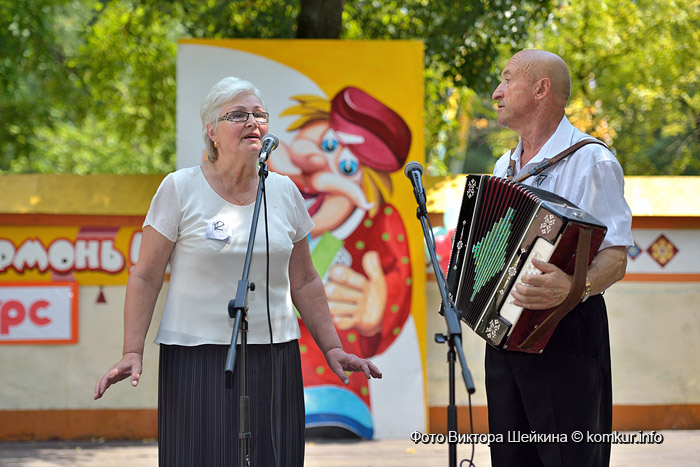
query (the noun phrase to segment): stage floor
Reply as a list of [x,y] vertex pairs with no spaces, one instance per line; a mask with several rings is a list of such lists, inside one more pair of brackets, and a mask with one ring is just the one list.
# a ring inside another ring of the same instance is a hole
[[[76,442],[24,442],[0,443],[0,464],[4,467],[39,467],[60,466],[83,467],[157,467],[157,444],[152,440],[142,442],[118,442],[110,441]],[[420,466],[448,466],[448,444],[415,444],[409,440],[351,441],[336,441],[314,440],[307,441],[305,467],[354,467],[364,466],[401,467]],[[650,437],[660,441],[659,433],[663,438],[662,444],[613,444],[611,466],[631,466],[700,467],[700,430],[661,431]],[[490,467],[488,448],[485,444],[476,444],[473,465],[480,467]],[[457,466],[463,460],[471,457],[471,445],[458,445]],[[620,435],[631,434],[636,432],[620,432]],[[469,462],[462,462],[461,466],[468,466]]]

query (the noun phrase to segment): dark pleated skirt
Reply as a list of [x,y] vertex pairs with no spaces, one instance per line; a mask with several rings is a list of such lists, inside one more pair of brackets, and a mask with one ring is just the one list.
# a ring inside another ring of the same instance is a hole
[[[158,401],[159,467],[212,467],[241,465],[240,456],[239,426],[240,382],[239,376],[240,354],[238,350],[233,382],[226,388],[225,363],[229,347],[225,345],[204,345],[192,347],[160,345],[159,389]],[[304,457],[304,408],[302,375],[298,341],[272,345],[274,360],[274,378],[272,372],[270,345],[248,345],[248,394],[250,398],[251,466],[302,466]]]

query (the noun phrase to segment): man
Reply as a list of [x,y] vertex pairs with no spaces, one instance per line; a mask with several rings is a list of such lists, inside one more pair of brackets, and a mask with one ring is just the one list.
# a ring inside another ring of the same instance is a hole
[[[500,350],[487,345],[485,367],[490,433],[503,433],[505,442],[491,445],[492,466],[600,466],[609,464],[610,443],[586,443],[587,433],[610,433],[612,428],[612,391],[609,336],[606,309],[602,293],[625,275],[626,263],[626,246],[633,243],[631,232],[631,212],[623,196],[623,172],[614,155],[601,144],[588,144],[536,175],[521,182],[552,192],[567,199],[605,224],[608,230],[603,242],[587,271],[586,291],[581,301],[559,324],[543,353],[533,354]],[[571,85],[568,67],[558,55],[539,50],[523,50],[513,56],[502,71],[502,81],[491,96],[498,102],[498,122],[520,135],[520,142],[514,151],[505,154],[496,162],[494,176],[519,178],[544,160],[548,160],[579,141],[593,138],[575,129],[564,115]],[[572,278],[554,265],[534,259],[533,264],[542,274],[525,275],[511,292],[516,305],[533,310],[550,309],[562,303],[572,289]],[[508,432],[526,436],[565,435],[567,442],[508,442]],[[575,431],[583,433],[583,442],[577,442]]]

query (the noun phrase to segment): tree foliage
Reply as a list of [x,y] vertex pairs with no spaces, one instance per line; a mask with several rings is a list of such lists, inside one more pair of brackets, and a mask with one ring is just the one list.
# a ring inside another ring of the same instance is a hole
[[[694,0],[577,0],[561,2],[551,13],[547,21],[532,27],[529,46],[549,50],[563,57],[569,66],[572,77],[572,94],[566,114],[575,126],[607,143],[615,152],[627,175],[700,175],[700,42],[700,3]],[[470,148],[466,158],[472,161],[490,148],[495,155],[500,155],[518,141],[512,131],[496,129],[493,112],[485,104],[473,122],[483,124],[482,128],[471,127]],[[493,164],[493,159],[490,164],[471,166],[488,171]]]
[[537,31],[542,46],[565,57],[569,65],[575,89],[569,106],[572,122],[614,147],[626,173],[637,175],[669,175],[700,174],[700,39],[700,4],[695,0],[579,0],[564,2],[553,14],[546,26]]
[[419,39],[425,42],[425,123],[426,156],[431,173],[444,173],[472,167],[487,169],[495,154],[512,144],[513,134],[496,129],[489,96],[496,85],[505,58],[528,42],[559,53],[570,64],[576,86],[569,111],[576,124],[613,143],[628,173],[698,173],[698,128],[700,124],[698,53],[700,44],[697,0],[559,1],[551,12],[555,0],[525,0],[517,3],[504,0],[236,0],[0,0],[0,172],[157,173],[174,169],[177,40],[181,38],[264,38],[339,37],[343,39]]
[[543,13],[550,0],[526,0],[518,8],[501,0],[390,1],[386,0],[303,0],[296,2],[277,0],[183,0],[179,1],[151,0],[0,0],[0,17],[4,23],[0,37],[3,53],[0,63],[2,71],[2,99],[0,103],[0,169],[22,172],[125,173],[163,172],[174,168],[175,136],[175,80],[176,46],[178,38],[263,38],[340,37],[346,39],[424,39],[426,46],[426,137],[429,156],[440,166],[459,142],[451,136],[460,125],[452,117],[467,87],[488,87],[493,79],[493,58],[498,44],[517,45],[525,36],[525,25]]
[[80,76],[69,58],[75,55],[80,43],[78,29],[83,20],[79,13],[71,11],[71,6],[68,2],[59,0],[45,1],[38,5],[24,1],[0,0],[0,19],[2,23],[0,29],[0,169],[7,169],[15,158],[35,152],[34,130],[41,127],[52,129],[61,121],[80,120],[85,114],[85,95]]
[[439,1],[419,0],[389,1],[356,0],[346,3],[344,22],[347,38],[397,39],[422,39],[425,45],[425,123],[426,158],[429,162],[429,173],[444,174],[454,170],[464,157],[470,110],[475,93],[487,93],[495,87],[499,72],[496,63],[501,51],[510,52],[522,46],[528,36],[528,26],[540,20],[544,20],[552,1],[548,0],[527,0],[519,2],[500,0],[443,0]]

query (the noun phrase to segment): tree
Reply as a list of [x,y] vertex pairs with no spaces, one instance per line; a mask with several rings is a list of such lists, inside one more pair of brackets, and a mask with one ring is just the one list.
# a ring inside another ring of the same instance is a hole
[[[535,24],[530,35],[534,40],[528,45],[555,52],[566,60],[572,76],[572,94],[566,114],[575,126],[607,143],[615,152],[627,175],[700,175],[700,45],[700,4],[695,0],[578,0],[561,2],[545,23]],[[495,155],[500,155],[515,143],[512,132],[496,130],[491,122],[486,137]],[[491,119],[488,108],[482,115]]]
[[700,174],[700,53],[700,4],[694,0],[644,0],[596,1],[586,0],[563,4],[554,14],[554,18],[542,32],[542,45],[553,49],[567,58],[577,87],[571,103],[571,120],[613,146],[627,174]]
[[199,1],[113,0],[36,0],[32,2],[0,0],[1,21],[8,21],[0,34],[2,50],[8,52],[0,60],[3,75],[0,109],[0,169],[20,172],[125,173],[165,172],[174,169],[175,135],[175,79],[176,45],[178,38],[243,38],[340,37],[344,39],[421,39],[425,41],[426,85],[426,125],[427,157],[433,160],[437,171],[445,172],[460,142],[457,130],[465,123],[464,114],[457,111],[469,101],[471,89],[490,88],[494,81],[494,58],[499,47],[514,47],[526,38],[526,25],[544,15],[551,0],[525,0],[517,7],[507,2],[488,0],[444,0],[436,3],[425,0],[304,0],[296,3],[280,0]]
[[[9,52],[4,61],[7,91],[2,94],[7,100],[0,102],[0,109],[2,130],[18,128],[17,138],[0,138],[0,147],[3,153],[0,169],[22,172],[115,173],[145,173],[171,170],[174,158],[174,102],[170,104],[175,88],[173,57],[176,51],[177,25],[164,23],[155,15],[131,2],[120,2],[118,9],[97,1],[77,1],[43,0],[39,2],[7,2],[2,4],[2,18],[12,18],[2,49]],[[18,95],[22,95],[21,102],[13,102]]]
[[521,47],[526,39],[529,25],[545,18],[552,2],[548,0],[530,0],[518,2],[479,0],[443,0],[439,1],[417,0],[394,1],[356,0],[347,2],[343,18],[346,38],[399,39],[422,39],[425,43],[425,123],[426,159],[429,163],[428,170],[430,174],[445,174],[460,169],[466,149],[466,141],[475,94],[491,92],[497,83],[499,71],[496,65],[500,55]]
[[16,158],[37,152],[33,142],[33,130],[40,127],[53,128],[58,122],[66,120],[80,120],[88,109],[83,105],[85,94],[80,77],[70,59],[75,53],[80,42],[78,28],[84,19],[79,12],[72,12],[70,2],[59,0],[47,0],[38,5],[23,1],[0,0],[0,79],[0,170],[9,168],[11,162]]
[[342,14],[345,0],[301,0],[301,6],[297,21],[297,33],[296,37],[302,39],[306,38],[325,39],[339,39],[342,31]]

